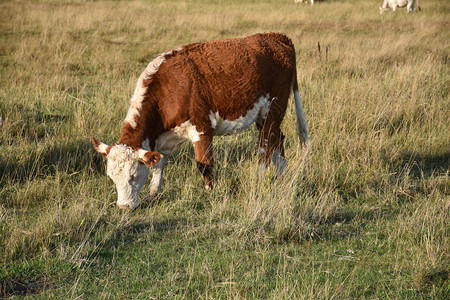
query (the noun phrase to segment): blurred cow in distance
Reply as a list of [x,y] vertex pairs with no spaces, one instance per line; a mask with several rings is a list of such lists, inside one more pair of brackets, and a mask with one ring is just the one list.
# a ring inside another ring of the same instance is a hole
[[[309,1],[307,0],[294,0],[295,3],[306,3]],[[310,0],[312,6],[314,4],[314,0]]]
[[379,7],[380,11],[380,14],[384,13],[382,12],[391,9],[394,11],[395,11],[397,7],[407,7],[407,12],[415,11],[415,0],[384,0],[382,7]]

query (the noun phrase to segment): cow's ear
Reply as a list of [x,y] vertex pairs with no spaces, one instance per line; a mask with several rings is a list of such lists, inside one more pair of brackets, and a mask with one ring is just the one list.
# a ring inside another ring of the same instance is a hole
[[141,149],[137,152],[139,152],[139,157],[144,164],[148,167],[149,167],[153,166],[157,164],[161,158],[161,154],[158,152],[149,151]]
[[104,157],[106,158],[106,157],[109,153],[111,148],[112,147],[99,141],[92,137],[91,140],[92,143],[95,150],[99,153]]

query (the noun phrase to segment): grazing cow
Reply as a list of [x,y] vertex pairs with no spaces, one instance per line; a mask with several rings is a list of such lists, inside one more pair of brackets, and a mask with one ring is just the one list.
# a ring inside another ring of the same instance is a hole
[[[295,3],[306,3],[309,1],[307,0],[294,0]],[[313,5],[314,4],[314,0],[310,0],[311,5]]]
[[264,173],[271,159],[275,165],[278,176],[286,167],[283,142],[284,138],[280,128],[286,109],[291,88],[294,94],[298,133],[302,147],[306,145],[308,138],[307,126],[298,91],[295,52],[294,46],[290,39],[278,33],[255,34],[248,37],[191,44],[159,55],[150,63],[139,77],[123,127],[119,143],[111,146],[92,138],[93,147],[107,159],[107,174],[116,183],[119,208],[135,208],[139,203],[139,195],[149,173],[149,167],[154,167],[149,190],[150,197],[160,192],[162,177],[167,155],[175,151],[183,143],[189,140],[193,143],[197,165],[208,189],[213,187],[213,167],[212,144],[213,136],[234,134],[242,131],[255,122],[259,132],[259,173]]
[[379,7],[380,11],[380,14],[384,13],[382,12],[391,9],[394,11],[395,11],[397,7],[403,7],[407,6],[407,10],[408,14],[410,11],[415,11],[415,0],[384,0],[382,7]]

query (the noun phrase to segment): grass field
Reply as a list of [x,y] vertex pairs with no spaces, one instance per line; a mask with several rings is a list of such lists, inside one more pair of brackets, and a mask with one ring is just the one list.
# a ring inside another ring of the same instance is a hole
[[[41,298],[200,299],[439,299],[450,298],[450,172],[450,1],[420,0],[421,12],[407,14],[404,8],[379,15],[380,0],[330,0],[306,6],[290,0],[81,1],[0,1],[0,296]],[[304,166],[300,160],[292,95],[283,127],[289,173],[275,181],[269,175],[263,182],[256,179],[257,129],[214,141],[216,188],[208,193],[195,164],[192,146],[187,144],[169,158],[159,201],[145,202],[132,212],[117,210],[115,185],[105,176],[105,164],[88,141],[92,135],[107,143],[116,143],[139,74],[157,54],[188,43],[241,36],[277,30],[289,36],[296,45],[299,87],[312,139],[310,164]]]

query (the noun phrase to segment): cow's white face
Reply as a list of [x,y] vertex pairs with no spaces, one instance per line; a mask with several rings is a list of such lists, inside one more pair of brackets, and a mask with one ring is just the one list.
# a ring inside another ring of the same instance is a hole
[[139,203],[139,195],[149,174],[149,167],[155,165],[160,160],[160,153],[148,151],[141,149],[136,151],[125,145],[120,144],[112,146],[109,146],[93,139],[94,148],[107,159],[107,174],[113,181],[116,185],[118,196],[117,205],[118,203],[119,208],[129,208],[134,209]]
[[139,195],[144,185],[149,173],[149,168],[140,160],[137,152],[126,146],[122,145],[113,146],[107,156],[107,174],[117,186],[118,199],[117,203],[119,207],[128,206],[133,209],[139,204]]

